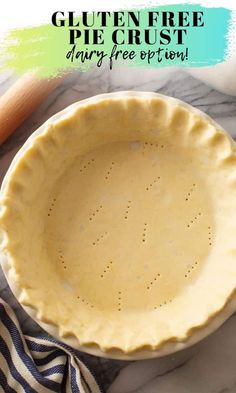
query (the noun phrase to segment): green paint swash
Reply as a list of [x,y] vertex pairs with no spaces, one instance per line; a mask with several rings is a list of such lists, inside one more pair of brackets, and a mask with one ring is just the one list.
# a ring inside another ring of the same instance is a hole
[[[156,7],[128,10],[123,10],[123,18],[125,22],[125,27],[114,27],[112,17],[108,18],[106,27],[102,27],[104,44],[91,44],[85,45],[82,38],[88,28],[82,26],[82,16],[76,16],[76,22],[80,21],[80,27],[73,27],[79,29],[82,36],[75,41],[75,46],[69,43],[70,35],[69,29],[73,29],[67,26],[61,27],[56,27],[52,23],[28,28],[12,30],[8,32],[1,44],[1,53],[5,61],[1,69],[12,69],[19,74],[36,69],[41,77],[52,77],[75,68],[85,72],[93,65],[101,66],[104,62],[110,64],[110,68],[124,64],[131,66],[160,67],[175,65],[186,67],[193,66],[197,67],[214,65],[225,60],[228,53],[228,38],[231,26],[231,11],[225,8],[206,8],[200,5],[177,4]],[[166,11],[177,13],[183,11],[190,14],[194,11],[203,12],[204,27],[181,27],[188,30],[183,36],[183,44],[177,44],[177,33],[173,31],[179,27],[165,27],[170,31],[171,41],[168,45],[160,44],[160,39],[158,35],[163,27],[158,22],[156,26],[148,27],[148,13],[153,12],[161,13]],[[140,44],[127,44],[130,29],[140,29]],[[119,40],[125,38],[124,43],[114,46],[112,39],[112,33],[117,29],[123,30],[118,33]],[[129,18],[130,10],[139,15],[139,26],[131,25]],[[144,34],[145,30],[149,31],[150,36],[153,40],[158,37],[157,42],[152,45],[145,43]],[[101,29],[100,19],[95,17],[93,29]]]

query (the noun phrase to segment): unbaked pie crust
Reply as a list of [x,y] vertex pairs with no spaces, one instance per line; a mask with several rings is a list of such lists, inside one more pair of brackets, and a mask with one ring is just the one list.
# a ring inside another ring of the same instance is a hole
[[18,298],[21,303],[35,309],[38,320],[56,326],[60,337],[74,336],[82,346],[96,345],[103,351],[119,350],[125,354],[144,349],[157,350],[169,342],[183,342],[193,335],[195,331],[207,325],[224,307],[233,294],[236,284],[236,218],[236,151],[234,142],[215,122],[187,105],[168,97],[149,94],[131,96],[120,93],[103,98],[102,96],[71,107],[59,120],[49,119],[42,133],[35,136],[13,163],[1,193],[1,250],[8,260],[8,280],[19,288]]

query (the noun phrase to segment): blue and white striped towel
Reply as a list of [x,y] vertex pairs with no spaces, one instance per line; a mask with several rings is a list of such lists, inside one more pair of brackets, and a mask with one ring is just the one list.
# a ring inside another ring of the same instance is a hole
[[49,393],[54,392],[71,393],[102,393],[91,373],[88,369],[79,359],[72,349],[66,345],[48,337],[43,337],[37,338],[23,335],[13,310],[4,301],[0,299],[0,391],[7,393]]

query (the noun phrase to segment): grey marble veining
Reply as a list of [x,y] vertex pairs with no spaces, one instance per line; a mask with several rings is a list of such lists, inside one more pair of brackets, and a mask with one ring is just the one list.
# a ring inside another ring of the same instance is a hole
[[[236,393],[236,317],[232,316],[218,331],[195,346],[186,350],[164,358],[144,361],[130,362],[114,361],[81,354],[81,358],[89,365],[104,390],[110,393],[206,393]],[[230,132],[232,136],[236,138],[236,98],[221,94],[184,72],[173,68],[159,70],[136,68],[117,68],[110,71],[106,68],[101,69],[93,69],[87,73],[80,73],[76,72],[67,77],[55,91],[48,98],[0,148],[0,181],[1,181],[13,157],[29,135],[51,116],[71,103],[88,97],[92,95],[115,91],[130,90],[151,91],[158,92],[181,99],[204,111]],[[24,332],[30,334],[37,334],[41,329],[25,313],[14,298],[1,271],[0,274],[0,296],[10,303],[16,312]],[[0,75],[0,95],[12,84],[14,78],[10,72]]]

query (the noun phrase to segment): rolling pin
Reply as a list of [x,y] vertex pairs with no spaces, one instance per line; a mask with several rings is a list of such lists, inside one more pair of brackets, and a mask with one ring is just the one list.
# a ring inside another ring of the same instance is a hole
[[60,83],[63,79],[63,77],[59,77],[50,79],[40,79],[35,71],[31,73],[28,73],[19,78],[0,98],[0,146],[23,122],[43,101]]

